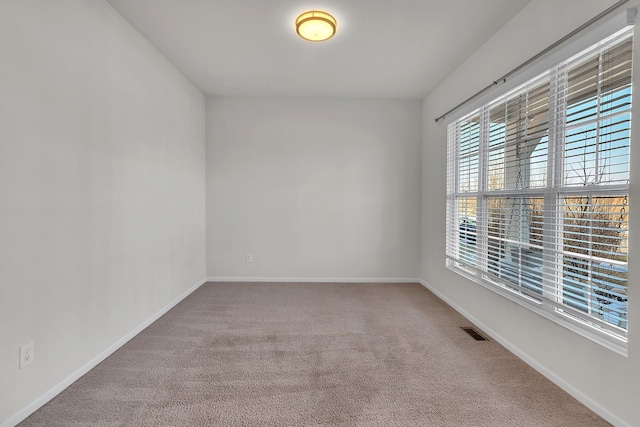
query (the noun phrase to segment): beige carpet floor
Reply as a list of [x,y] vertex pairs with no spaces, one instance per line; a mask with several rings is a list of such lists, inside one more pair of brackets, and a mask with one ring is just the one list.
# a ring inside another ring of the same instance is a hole
[[355,426],[603,426],[607,423],[494,341],[476,341],[459,328],[471,324],[419,284],[309,284],[301,283],[241,284],[219,283],[205,285],[23,422],[21,426],[289,426],[320,425]]

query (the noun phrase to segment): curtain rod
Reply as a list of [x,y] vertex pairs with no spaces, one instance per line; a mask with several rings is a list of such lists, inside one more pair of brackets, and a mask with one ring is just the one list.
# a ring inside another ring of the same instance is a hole
[[499,84],[505,83],[508,78],[541,57],[557,47],[588,27],[607,16],[623,5],[629,2],[631,0],[619,0],[618,2],[602,12],[548,47],[534,56],[484,88],[449,110],[445,113],[435,119],[436,123],[442,120],[448,115],[456,110]]

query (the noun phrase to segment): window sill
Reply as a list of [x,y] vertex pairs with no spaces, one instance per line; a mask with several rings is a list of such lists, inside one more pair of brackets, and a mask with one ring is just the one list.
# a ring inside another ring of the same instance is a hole
[[480,278],[463,269],[456,267],[451,260],[447,260],[447,268],[493,292],[521,306],[530,310],[551,321],[623,356],[628,358],[628,345],[627,341],[619,337],[593,327],[567,314],[551,312],[543,308],[542,305],[505,288],[495,285]]

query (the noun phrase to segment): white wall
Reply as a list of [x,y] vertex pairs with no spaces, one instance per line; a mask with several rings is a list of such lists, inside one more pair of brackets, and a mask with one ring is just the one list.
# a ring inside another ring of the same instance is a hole
[[[409,100],[364,100],[317,98],[248,98],[214,97],[207,101],[207,251],[209,277],[260,278],[414,278],[418,275],[420,187],[421,102]],[[245,263],[244,255],[253,252],[253,264]]]
[[[447,270],[445,264],[446,126],[434,123],[434,119],[502,75],[562,37],[614,3],[614,0],[533,0],[528,6],[433,92],[424,102],[422,183],[423,187],[421,277],[448,301],[489,330],[518,354],[617,425],[640,425],[640,327],[633,321],[640,318],[640,293],[636,287],[637,270],[640,259],[640,241],[637,237],[640,229],[640,173],[632,173],[630,265],[629,346],[628,357],[624,357],[539,316]],[[636,45],[634,84],[640,88],[640,50]],[[632,149],[632,170],[640,170],[640,150]],[[633,131],[634,141],[638,140],[640,124],[636,119]],[[640,100],[634,98],[635,110],[639,108]],[[640,117],[636,110],[633,117]]]
[[[205,160],[205,97],[102,0],[4,0],[0,2],[0,424],[8,420],[205,278]],[[18,346],[31,340],[35,341],[35,363],[18,371]]]

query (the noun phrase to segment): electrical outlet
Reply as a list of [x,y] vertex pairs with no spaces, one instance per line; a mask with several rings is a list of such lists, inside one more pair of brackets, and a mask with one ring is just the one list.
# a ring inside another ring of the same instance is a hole
[[20,357],[19,362],[19,370],[33,363],[35,358],[34,343],[33,341],[32,341],[21,346],[20,345],[19,352]]
[[251,253],[246,253],[245,258],[245,262],[248,263],[252,263],[253,261],[253,254]]

